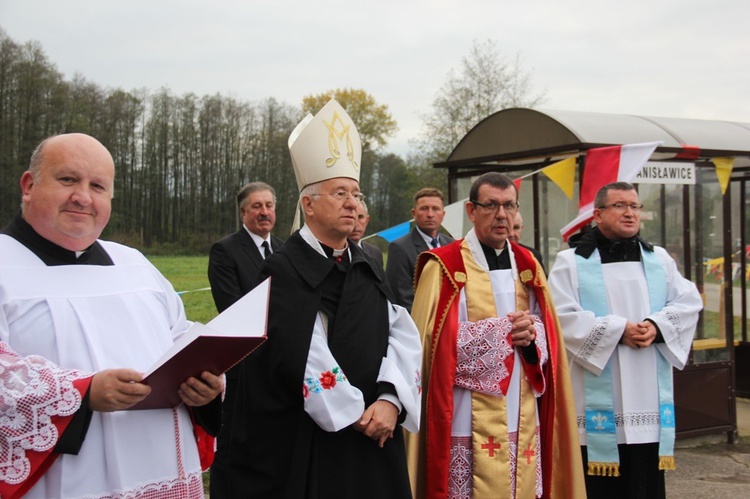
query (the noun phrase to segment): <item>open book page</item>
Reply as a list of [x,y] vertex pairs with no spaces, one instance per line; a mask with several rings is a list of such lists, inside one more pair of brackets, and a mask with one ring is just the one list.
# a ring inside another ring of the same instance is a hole
[[270,289],[270,278],[268,278],[212,320],[206,325],[196,322],[176,340],[170,349],[166,351],[145,375],[147,377],[200,336],[233,337],[258,337],[265,336],[267,323],[267,316],[268,300]]
[[222,374],[242,360],[265,341],[270,283],[270,277],[206,325],[194,323],[151,368],[142,381],[153,389],[150,395],[129,409],[137,410],[175,407],[181,403],[178,393],[179,385],[190,377],[199,377],[202,372],[207,371],[217,375]]
[[268,302],[271,278],[269,277],[215,318],[208,322],[207,326],[223,335],[230,336],[262,336],[266,333]]

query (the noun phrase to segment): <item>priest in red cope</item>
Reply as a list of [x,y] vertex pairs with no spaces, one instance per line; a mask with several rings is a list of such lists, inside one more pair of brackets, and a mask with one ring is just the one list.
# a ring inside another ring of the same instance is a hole
[[114,160],[103,144],[85,134],[66,134],[45,139],[33,153],[28,171],[21,176],[22,211],[0,234],[0,394],[3,403],[0,420],[0,496],[5,497],[49,498],[76,497],[203,497],[201,465],[197,434],[204,443],[208,438],[194,423],[199,420],[216,432],[221,412],[217,402],[223,387],[223,379],[205,371],[199,379],[189,378],[178,388],[183,405],[174,409],[126,411],[149,395],[150,387],[140,383],[143,373],[173,344],[175,338],[189,328],[181,300],[169,283],[137,250],[98,239],[110,217],[114,178]]
[[528,250],[508,240],[518,208],[518,191],[510,178],[496,171],[480,175],[471,186],[466,212],[473,226],[465,238],[419,255],[415,277],[416,289],[412,315],[423,337],[423,418],[418,436],[409,435],[408,457],[414,495],[418,498],[477,498],[498,497],[521,498],[549,497],[577,499],[585,496],[572,396],[562,338],[541,265]]

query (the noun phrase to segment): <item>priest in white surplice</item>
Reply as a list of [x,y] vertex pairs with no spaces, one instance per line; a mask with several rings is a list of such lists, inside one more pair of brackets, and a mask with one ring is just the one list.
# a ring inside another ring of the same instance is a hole
[[672,367],[682,369],[686,363],[703,301],[694,284],[681,276],[674,261],[663,248],[651,245],[639,239],[641,203],[632,184],[620,182],[604,186],[596,196],[594,214],[597,227],[582,237],[574,248],[559,253],[549,277],[549,283],[560,320],[569,357],[589,497],[665,497],[664,469],[674,469],[674,408],[672,384]]
[[138,251],[118,244],[97,239],[110,218],[115,166],[108,150],[95,139],[82,133],[54,136],[42,142],[32,156],[29,168],[21,177],[22,211],[0,234],[0,496],[37,498],[102,497],[203,498],[199,443],[211,442],[192,421],[200,421],[215,432],[221,415],[217,397],[223,389],[223,379],[206,372],[201,379],[189,378],[179,389],[183,405],[175,409],[125,411],[150,393],[150,388],[140,382],[144,373],[189,326],[181,300],[167,280]]

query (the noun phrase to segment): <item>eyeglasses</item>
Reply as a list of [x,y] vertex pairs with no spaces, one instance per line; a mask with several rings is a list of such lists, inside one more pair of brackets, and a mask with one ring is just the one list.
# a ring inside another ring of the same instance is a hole
[[491,213],[494,214],[498,213],[499,209],[502,207],[506,213],[511,214],[516,213],[520,205],[516,202],[510,201],[503,203],[497,203],[493,201],[486,203],[481,203],[475,200],[470,200],[470,202],[479,207],[487,214]]
[[364,201],[366,196],[359,192],[351,192],[343,190],[338,190],[332,193],[315,193],[311,195],[314,196],[327,195],[334,198],[337,202],[344,203],[350,196],[356,201],[360,202],[360,203]]
[[624,203],[614,203],[606,205],[600,206],[597,208],[601,210],[609,208],[613,208],[618,211],[625,212],[629,208],[635,213],[639,213],[642,209],[644,205],[635,203],[628,204]]

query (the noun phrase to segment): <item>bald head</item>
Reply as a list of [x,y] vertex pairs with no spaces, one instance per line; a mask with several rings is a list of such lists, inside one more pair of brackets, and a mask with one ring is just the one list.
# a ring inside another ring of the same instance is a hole
[[523,228],[524,228],[522,215],[519,210],[516,214],[510,235],[509,235],[508,239],[516,243],[520,243],[521,235]]
[[42,237],[68,250],[79,251],[86,249],[99,237],[110,217],[114,180],[114,164],[111,154],[100,142],[88,135],[75,133],[53,136],[43,141],[33,153],[29,168],[21,177],[22,201],[22,216]]

